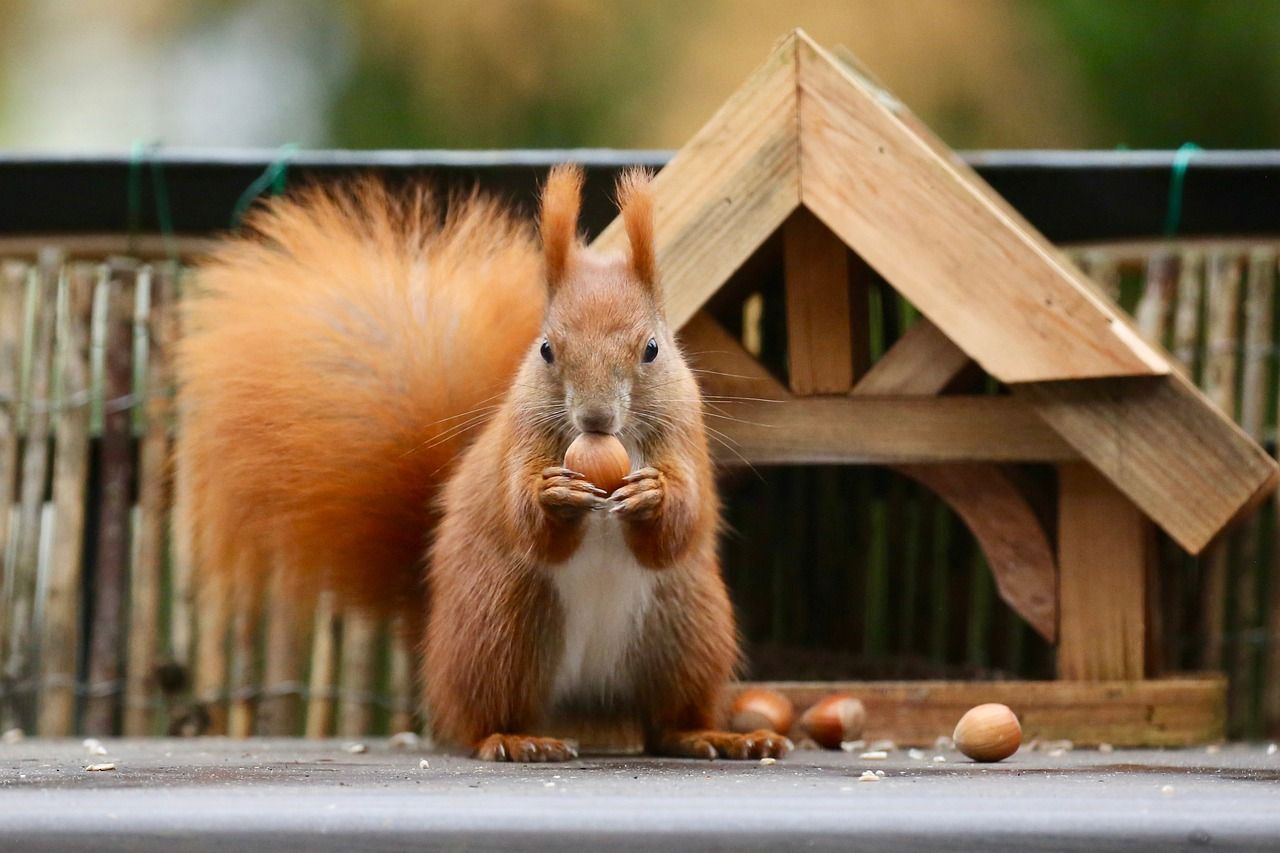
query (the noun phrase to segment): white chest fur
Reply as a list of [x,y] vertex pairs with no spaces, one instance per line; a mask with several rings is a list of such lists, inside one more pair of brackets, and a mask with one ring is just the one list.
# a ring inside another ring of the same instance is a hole
[[563,614],[563,646],[553,685],[553,702],[572,697],[605,697],[623,685],[627,676],[625,662],[628,651],[639,638],[645,612],[650,603],[658,574],[639,565],[624,541],[621,520],[601,512],[590,517],[583,541],[569,561],[551,569]]

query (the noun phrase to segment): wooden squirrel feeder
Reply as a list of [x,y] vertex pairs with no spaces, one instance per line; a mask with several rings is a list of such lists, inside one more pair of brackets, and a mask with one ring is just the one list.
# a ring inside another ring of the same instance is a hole
[[[867,736],[930,743],[974,703],[1010,704],[1028,736],[1135,745],[1176,745],[1219,739],[1225,719],[1225,683],[1219,676],[1150,677],[1148,607],[1154,523],[1188,552],[1198,553],[1233,520],[1247,513],[1277,485],[1277,463],[1199,392],[1157,344],[1143,340],[1122,310],[845,54],[825,50],[798,29],[780,41],[767,60],[655,178],[656,238],[669,318],[702,366],[730,376],[707,375],[707,392],[786,401],[740,405],[726,431],[750,464],[844,463],[889,465],[935,491],[970,527],[988,559],[1001,597],[1057,649],[1057,682],[880,682],[771,685],[789,694],[800,710],[834,689],[859,697],[867,707]],[[707,309],[708,302],[756,275],[754,260],[779,232],[786,315],[787,377],[781,380]],[[874,364],[866,364],[866,295],[871,269],[919,309],[923,317]],[[1034,463],[1056,469],[1052,525],[1023,492],[1021,466]],[[945,393],[958,377],[977,366],[1009,392],[983,395]],[[615,222],[596,240],[596,249],[621,249],[626,243],[621,222]]]

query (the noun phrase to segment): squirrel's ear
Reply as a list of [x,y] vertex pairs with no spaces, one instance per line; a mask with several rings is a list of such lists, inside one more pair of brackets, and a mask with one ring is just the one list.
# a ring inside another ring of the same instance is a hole
[[577,240],[577,232],[584,175],[582,168],[574,164],[560,164],[551,169],[541,197],[540,229],[544,252],[548,285],[553,291],[563,280],[573,264]]
[[636,167],[626,171],[619,177],[616,190],[616,201],[622,215],[630,246],[632,270],[638,278],[657,293],[657,273],[653,231],[653,200],[651,186],[652,174],[646,169]]

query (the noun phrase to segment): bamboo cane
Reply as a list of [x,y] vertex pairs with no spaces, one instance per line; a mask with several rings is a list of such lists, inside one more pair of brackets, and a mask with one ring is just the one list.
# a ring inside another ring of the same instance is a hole
[[229,687],[230,700],[227,721],[227,733],[230,737],[243,738],[251,736],[254,730],[259,684],[258,641],[261,609],[253,602],[241,602],[236,606],[232,621],[232,630]]
[[396,619],[389,629],[389,694],[391,698],[391,711],[389,727],[391,733],[411,731],[415,729],[413,712],[416,697],[413,648],[417,638],[411,636],[409,628],[402,619]]
[[[170,601],[167,668],[181,681],[186,680],[179,676],[188,675],[194,667],[194,655],[196,624],[194,573],[194,532],[188,523],[170,525],[172,557],[170,576]],[[173,499],[172,516],[177,519],[189,520],[191,516],[185,508],[191,497],[188,484],[175,476],[173,484]],[[183,330],[183,314],[180,309],[184,281],[181,268],[173,269],[173,283],[175,310],[172,319],[175,334],[180,340]],[[180,411],[174,405],[175,429],[181,430]]]
[[139,288],[145,287],[148,299],[144,316],[147,332],[147,351],[143,434],[139,457],[138,539],[130,582],[131,602],[127,654],[124,732],[128,737],[154,734],[156,727],[156,675],[167,522],[170,500],[169,462],[173,388],[169,364],[171,349],[176,340],[175,267],[165,263],[150,270],[145,280],[139,278]]
[[258,711],[258,729],[260,734],[271,736],[290,736],[299,734],[303,713],[302,690],[305,665],[305,623],[296,597],[288,584],[285,567],[278,562],[273,567],[268,589],[266,609],[266,646],[263,668],[263,689]]
[[84,263],[70,266],[57,316],[59,394],[60,404],[56,420],[53,489],[55,526],[42,632],[42,687],[38,731],[42,736],[65,737],[75,733],[77,668],[81,639],[81,593],[83,577],[83,552],[89,465],[89,397],[91,389],[89,370],[90,325],[98,268]]
[[[1230,417],[1235,417],[1238,340],[1237,310],[1241,276],[1239,257],[1216,252],[1210,256],[1208,266],[1208,292],[1206,323],[1206,340],[1203,388],[1210,400]],[[1229,552],[1228,540],[1220,540],[1211,546],[1202,559],[1203,566],[1201,623],[1204,629],[1201,665],[1211,670],[1224,667],[1226,598]]]
[[41,251],[32,299],[34,324],[30,333],[30,373],[25,406],[19,411],[27,438],[23,458],[15,558],[10,574],[9,607],[5,675],[10,687],[7,726],[30,728],[35,721],[33,680],[38,670],[38,650],[35,644],[40,631],[35,622],[35,612],[41,527],[48,465],[48,434],[51,393],[51,364],[58,285],[63,258],[58,250]]
[[348,609],[343,616],[343,638],[341,654],[339,734],[344,737],[361,737],[372,733],[374,708],[373,698],[376,685],[376,670],[379,633],[379,625],[376,619],[365,612]]
[[206,734],[225,734],[227,730],[227,696],[228,662],[227,642],[231,613],[230,593],[218,578],[210,577],[200,586],[196,599],[196,609],[193,691],[195,701],[204,710],[207,721]]
[[[1238,534],[1235,588],[1235,651],[1230,684],[1230,715],[1247,738],[1261,735],[1261,708],[1262,692],[1256,665],[1261,661],[1259,649],[1246,639],[1265,628],[1264,609],[1260,599],[1263,591],[1262,528],[1260,515],[1256,514],[1247,520]],[[1265,414],[1273,339],[1272,328],[1275,285],[1276,254],[1268,249],[1251,253],[1248,264],[1244,308],[1245,321],[1240,408],[1240,425],[1247,433],[1261,444],[1264,440]]]
[[126,259],[112,259],[108,287],[104,350],[102,437],[98,454],[101,492],[95,556],[94,596],[87,671],[89,684],[83,724],[86,734],[109,735],[116,731],[122,677],[123,629],[124,609],[130,552],[132,457],[133,358],[135,299],[138,265]]
[[320,594],[316,608],[312,648],[309,694],[305,734],[309,738],[326,738],[333,732],[335,707],[337,666],[337,656],[341,626],[335,610],[333,592],[325,591]]
[[[29,269],[25,263],[7,262],[0,269],[0,352],[0,685],[4,684],[3,671],[9,626],[10,592],[6,580],[12,566],[10,539],[12,533],[11,518],[15,497],[15,484],[17,480],[19,425],[18,413],[22,386],[22,361]],[[0,717],[7,717],[8,711],[0,707]]]
[[[1177,255],[1168,249],[1158,248],[1147,259],[1142,291],[1135,309],[1135,323],[1140,333],[1151,343],[1162,346],[1172,340],[1173,305],[1177,293],[1179,264]],[[1183,624],[1176,611],[1179,593],[1182,588],[1176,573],[1163,571],[1158,559],[1152,559],[1147,576],[1147,674],[1152,677],[1163,671],[1177,656],[1173,626]]]

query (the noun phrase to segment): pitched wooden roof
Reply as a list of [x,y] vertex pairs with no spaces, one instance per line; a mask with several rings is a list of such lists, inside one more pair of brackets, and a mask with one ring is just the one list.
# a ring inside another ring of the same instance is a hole
[[[782,40],[763,64],[655,178],[655,235],[670,322],[682,327],[728,279],[798,208],[806,208],[915,305],[942,333],[990,374],[1013,387],[1055,431],[1191,552],[1198,551],[1232,518],[1274,487],[1278,471],[1273,460],[1183,378],[1160,348],[1142,339],[1125,313],[883,89],[797,29]],[[598,248],[621,248],[626,242],[621,222],[615,222],[595,241]]]

